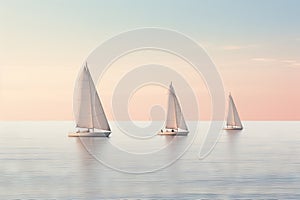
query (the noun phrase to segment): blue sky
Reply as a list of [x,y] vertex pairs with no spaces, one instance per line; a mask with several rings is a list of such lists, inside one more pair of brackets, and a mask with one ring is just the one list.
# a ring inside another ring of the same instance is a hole
[[32,51],[36,56],[42,48],[55,53],[58,44],[66,52],[81,54],[81,50],[72,47],[80,45],[83,51],[91,50],[98,44],[115,34],[135,28],[149,26],[168,28],[182,32],[197,40],[200,44],[237,45],[251,45],[259,43],[278,44],[282,45],[300,37],[300,17],[299,13],[300,1],[294,0],[234,1],[200,1],[91,1],[60,1],[56,0],[50,1],[40,1],[36,0],[18,1],[1,1],[0,16],[1,41],[4,53],[17,53],[16,48],[24,52],[28,48],[37,47]]
[[227,39],[232,40],[270,40],[284,35],[287,37],[297,37],[300,29],[299,23],[300,19],[299,12],[300,2],[296,0],[274,0],[234,1],[230,0],[222,1],[201,0],[195,1],[134,1],[72,1],[60,1],[56,0],[50,1],[40,1],[36,0],[18,1],[1,1],[1,18],[2,30],[11,31],[15,31],[21,33],[30,33],[34,35],[41,35],[55,36],[59,34],[67,36],[71,33],[76,34],[80,37],[97,35],[104,36],[109,36],[120,32],[129,29],[146,26],[159,26],[178,30],[197,38],[205,38],[219,40]]

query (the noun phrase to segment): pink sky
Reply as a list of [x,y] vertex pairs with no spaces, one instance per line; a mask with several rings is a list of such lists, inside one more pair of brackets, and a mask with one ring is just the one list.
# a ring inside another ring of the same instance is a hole
[[[229,61],[225,52],[229,51],[230,56],[235,53],[230,50],[225,50],[222,56],[215,55],[211,56],[218,68],[223,80],[226,92],[231,91],[242,120],[300,120],[300,98],[299,87],[300,83],[299,74],[300,66],[295,65],[296,61],[292,62],[285,60],[276,61],[271,59],[256,58],[245,60],[238,58],[233,62]],[[74,84],[80,65],[76,64],[72,65],[58,66],[52,64],[48,66],[39,65],[34,62],[28,61],[25,66],[21,66],[18,60],[13,63],[9,63],[1,67],[0,97],[1,101],[0,108],[0,120],[73,120],[72,102],[73,88]],[[98,85],[98,89],[107,115],[111,120],[111,89],[108,85],[112,85],[117,82],[124,71],[134,66],[153,61],[153,62],[174,67],[179,71],[186,67],[182,61],[169,55],[153,54],[147,52],[142,54],[130,55],[119,61],[107,73]],[[153,87],[145,87],[132,96],[132,100],[129,104],[129,111],[133,120],[149,120],[149,110],[153,105],[158,104],[166,109],[167,97],[165,90]],[[191,85],[196,91],[201,109],[200,120],[208,120],[211,113],[211,104],[209,94],[204,84],[203,80],[192,76],[193,72],[185,69],[183,73],[191,79]],[[182,105],[187,120],[191,119],[189,113],[192,109],[186,105]],[[156,119],[164,119],[165,115],[161,113]],[[181,91],[176,91],[180,100]],[[80,63],[80,57],[76,60]],[[123,70],[119,70],[122,65]]]

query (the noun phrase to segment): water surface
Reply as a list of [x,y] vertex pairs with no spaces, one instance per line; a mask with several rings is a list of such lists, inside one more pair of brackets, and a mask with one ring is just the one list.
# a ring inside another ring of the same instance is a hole
[[[245,130],[236,133],[223,131],[220,140],[212,153],[205,160],[199,160],[198,156],[203,138],[201,132],[194,142],[192,134],[187,137],[175,137],[153,136],[140,133],[145,139],[135,139],[119,132],[117,127],[111,122],[113,132],[110,138],[86,138],[82,140],[75,138],[68,138],[67,133],[73,129],[73,122],[0,122],[0,170],[1,174],[0,185],[0,199],[160,199],[289,199],[300,199],[300,122],[244,122]],[[204,129],[208,126],[208,122],[202,122]],[[139,136],[138,132],[133,136]]]

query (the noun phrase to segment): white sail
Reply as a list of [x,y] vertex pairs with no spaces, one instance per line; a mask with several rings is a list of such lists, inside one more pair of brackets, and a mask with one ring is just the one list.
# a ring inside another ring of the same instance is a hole
[[229,126],[234,126],[243,128],[242,127],[241,121],[239,116],[235,105],[232,97],[230,93],[229,98],[229,105],[228,112],[227,121],[226,125]]
[[166,128],[169,129],[177,129],[188,130],[186,123],[184,119],[183,113],[182,113],[180,105],[175,93],[175,91],[171,83],[170,85],[169,92],[168,108],[166,124]]
[[106,117],[99,97],[95,86],[90,73],[86,64],[78,78],[75,89],[74,93],[74,106],[75,112],[76,126],[80,128],[93,128],[111,131]]
[[176,108],[175,106],[176,114],[176,120],[178,129],[187,130],[188,130],[183,114],[181,110],[181,108],[178,100],[176,96],[175,97],[175,102]]
[[171,83],[169,90],[168,107],[167,117],[166,124],[166,128],[169,129],[177,129],[177,122],[176,113],[175,106],[176,108],[174,97],[175,99],[174,91]]
[[77,80],[74,92],[74,109],[75,113],[76,126],[82,128],[93,128],[93,124],[91,116],[92,116],[91,103],[91,102],[90,81],[88,73],[86,69],[86,67],[84,67]]

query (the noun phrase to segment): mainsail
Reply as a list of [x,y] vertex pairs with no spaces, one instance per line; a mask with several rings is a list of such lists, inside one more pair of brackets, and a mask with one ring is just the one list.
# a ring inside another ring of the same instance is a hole
[[175,91],[171,82],[169,89],[169,93],[168,108],[166,124],[166,129],[177,129],[188,130],[186,123],[184,119],[183,113],[182,113],[180,105],[175,93]]
[[86,128],[90,129],[93,128],[111,131],[106,117],[99,97],[95,86],[88,68],[87,63],[83,69],[77,80],[75,89],[74,94],[74,105],[76,124],[77,128]]
[[230,93],[229,96],[229,106],[228,110],[227,123],[226,122],[227,127],[234,127],[232,126],[237,127],[241,127],[242,129],[242,126],[241,121],[236,108],[235,104],[231,95]]

